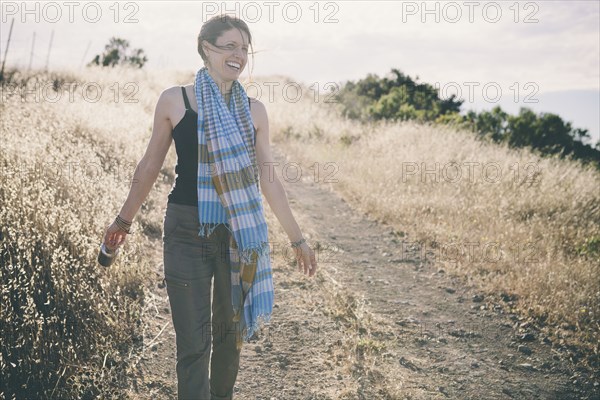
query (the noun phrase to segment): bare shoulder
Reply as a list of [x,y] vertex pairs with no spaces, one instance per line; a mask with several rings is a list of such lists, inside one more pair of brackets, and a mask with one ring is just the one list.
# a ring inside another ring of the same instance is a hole
[[177,97],[181,97],[181,86],[173,86],[163,90],[160,95],[159,100],[163,102],[164,103],[176,103]]
[[265,105],[259,100],[253,97],[249,97],[250,101],[250,105],[252,118],[258,132],[265,130],[268,126],[268,120],[267,111]]
[[266,108],[263,103],[259,100],[253,97],[248,96],[249,101],[250,99],[251,108],[257,108],[261,110],[262,111],[266,112]]
[[[185,107],[182,94],[181,86],[173,86],[163,90],[160,94],[157,104],[156,111],[166,116],[170,121],[173,127],[176,126],[179,121],[182,117],[185,110]],[[191,87],[191,84],[183,87]]]
[[165,89],[160,93],[158,98],[156,108],[157,106],[157,111],[168,112],[172,106],[174,102],[175,98],[175,93],[176,87],[170,87]]

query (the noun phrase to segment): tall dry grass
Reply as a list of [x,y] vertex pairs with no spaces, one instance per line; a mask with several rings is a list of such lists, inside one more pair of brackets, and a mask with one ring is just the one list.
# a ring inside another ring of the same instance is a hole
[[[133,352],[142,342],[140,316],[145,297],[144,280],[148,275],[148,257],[144,257],[144,249],[153,235],[160,234],[162,205],[151,197],[143,205],[145,212],[135,225],[138,233],[131,236],[115,264],[108,269],[98,266],[96,257],[105,227],[113,220],[128,192],[135,165],[142,155],[150,135],[153,105],[166,82],[177,77],[151,76],[140,71],[91,69],[81,74],[66,71],[23,73],[16,71],[2,87],[0,110],[0,127],[2,135],[0,198],[1,241],[0,258],[2,352],[0,360],[2,398],[118,398],[129,383],[126,376]],[[134,103],[124,102],[124,98],[135,90]]]
[[[585,357],[590,365],[600,367],[600,182],[600,173],[575,161],[539,157],[527,149],[514,149],[480,140],[473,133],[435,125],[409,122],[360,124],[340,117],[336,103],[315,102],[310,89],[304,88],[305,97],[296,102],[287,101],[282,96],[267,105],[270,115],[272,140],[301,165],[306,179],[315,180],[337,191],[357,208],[392,226],[405,248],[412,243],[420,246],[422,258],[435,262],[445,271],[464,277],[465,283],[488,293],[491,298],[504,299],[512,309],[546,332],[557,344],[567,347],[583,345],[586,351],[573,353],[573,358]],[[291,169],[290,180],[296,180],[295,169]]]

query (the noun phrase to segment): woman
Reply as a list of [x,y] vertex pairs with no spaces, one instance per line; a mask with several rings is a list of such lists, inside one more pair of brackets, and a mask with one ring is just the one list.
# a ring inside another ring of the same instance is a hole
[[[252,38],[246,23],[235,17],[220,14],[203,24],[198,40],[198,49],[205,66],[198,71],[194,85],[169,88],[161,93],[155,111],[152,135],[146,151],[137,167],[129,194],[115,221],[107,229],[103,243],[111,250],[124,244],[132,220],[155,182],[171,143],[175,141],[177,154],[176,181],[168,199],[163,232],[164,272],[176,335],[177,355],[178,399],[231,399],[238,371],[242,340],[248,340],[257,328],[259,319],[269,321],[273,300],[273,290],[266,225],[262,206],[261,191],[287,234],[295,251],[299,269],[313,277],[317,266],[313,250],[306,243],[290,209],[285,191],[277,176],[269,173],[257,174],[274,161],[270,152],[268,119],[265,107],[259,100],[248,98],[238,79],[248,60],[248,50]],[[211,281],[214,274],[211,321]],[[212,340],[210,379],[208,374]]]

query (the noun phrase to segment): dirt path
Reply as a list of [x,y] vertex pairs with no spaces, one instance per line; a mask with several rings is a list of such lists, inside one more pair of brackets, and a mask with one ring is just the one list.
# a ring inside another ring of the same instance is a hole
[[[598,385],[583,385],[590,377],[572,367],[570,362],[527,323],[506,311],[510,298],[488,298],[448,276],[434,265],[422,259],[418,248],[402,245],[410,239],[354,210],[336,193],[307,179],[296,183],[284,182],[295,215],[310,243],[321,243],[319,276],[312,280],[296,272],[290,259],[279,249],[274,249],[275,308],[272,321],[255,341],[243,347],[241,366],[235,390],[238,399],[591,399],[600,397]],[[162,277],[161,249],[157,248],[155,273],[147,307],[145,342],[148,348],[137,366],[131,392],[131,398],[176,399],[175,341],[166,291],[160,284]],[[272,216],[269,221],[271,241],[282,244],[286,238]],[[287,161],[275,148],[277,161],[282,165]]]

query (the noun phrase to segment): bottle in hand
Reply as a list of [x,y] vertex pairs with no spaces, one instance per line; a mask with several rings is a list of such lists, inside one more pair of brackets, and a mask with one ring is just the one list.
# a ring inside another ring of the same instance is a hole
[[106,267],[110,266],[114,261],[119,251],[119,249],[113,250],[107,248],[104,243],[102,243],[98,256],[98,263],[103,266]]

